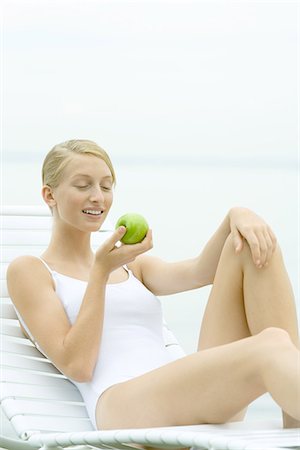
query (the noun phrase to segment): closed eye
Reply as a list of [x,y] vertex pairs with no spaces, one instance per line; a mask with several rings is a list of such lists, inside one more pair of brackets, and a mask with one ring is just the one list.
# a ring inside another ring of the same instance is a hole
[[[85,185],[76,185],[75,187],[78,189],[84,190],[90,188],[91,185],[89,184]],[[108,192],[112,190],[112,187],[110,186],[101,186],[100,184],[100,189],[101,189]]]
[[88,185],[80,185],[76,186],[78,189],[86,189],[90,186]]

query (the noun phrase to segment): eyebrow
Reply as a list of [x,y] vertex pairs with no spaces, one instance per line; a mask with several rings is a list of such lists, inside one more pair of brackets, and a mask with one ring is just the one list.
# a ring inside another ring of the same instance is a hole
[[[73,179],[79,177],[92,178],[91,175],[87,174],[83,174],[79,173],[72,176]],[[113,179],[111,175],[107,175],[101,178],[104,179],[110,179],[112,181]]]

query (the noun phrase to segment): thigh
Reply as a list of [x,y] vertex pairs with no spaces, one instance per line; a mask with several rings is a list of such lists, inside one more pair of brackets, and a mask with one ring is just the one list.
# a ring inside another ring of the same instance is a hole
[[114,386],[104,393],[98,402],[96,414],[98,427],[102,429],[156,427],[166,426],[187,425],[206,423],[222,423],[228,421],[238,412],[264,392],[263,388],[256,371],[259,358],[255,354],[256,336],[232,343],[192,354],[128,381]]
[[[248,326],[245,311],[243,297],[243,283],[242,260],[246,255],[237,255],[234,251],[231,235],[230,234],[224,245],[220,258],[212,288],[209,297],[203,318],[199,337],[198,350],[202,350],[216,346],[232,342],[250,336],[250,332]],[[243,252],[249,252],[246,247]]]

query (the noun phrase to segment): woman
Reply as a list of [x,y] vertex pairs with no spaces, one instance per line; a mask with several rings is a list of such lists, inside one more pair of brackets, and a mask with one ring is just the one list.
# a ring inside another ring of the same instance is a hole
[[[285,427],[298,425],[300,419],[299,384],[299,344],[295,308],[292,290],[274,234],[262,219],[248,209],[233,208],[199,255],[191,259],[171,264],[145,254],[152,246],[151,230],[142,242],[134,245],[118,245],[127,229],[120,227],[93,254],[90,244],[90,234],[100,228],[112,205],[115,173],[108,155],[94,141],[74,140],[57,145],[49,152],[44,162],[42,195],[53,216],[53,231],[49,246],[41,257],[22,256],[12,262],[7,273],[9,291],[19,315],[24,331],[63,373],[77,385],[81,392],[94,427],[101,429],[150,427],[223,422],[242,419],[247,405],[265,392],[269,392],[284,412]],[[197,353],[174,360],[170,358],[163,344],[161,304],[156,297],[198,288],[213,284],[203,321]]]

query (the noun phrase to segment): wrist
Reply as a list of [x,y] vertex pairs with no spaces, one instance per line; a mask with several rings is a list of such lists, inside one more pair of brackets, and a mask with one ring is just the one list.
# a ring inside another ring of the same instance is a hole
[[98,262],[96,258],[91,269],[90,275],[91,277],[94,276],[99,280],[100,279],[103,283],[107,283],[110,274],[109,272],[99,260]]

